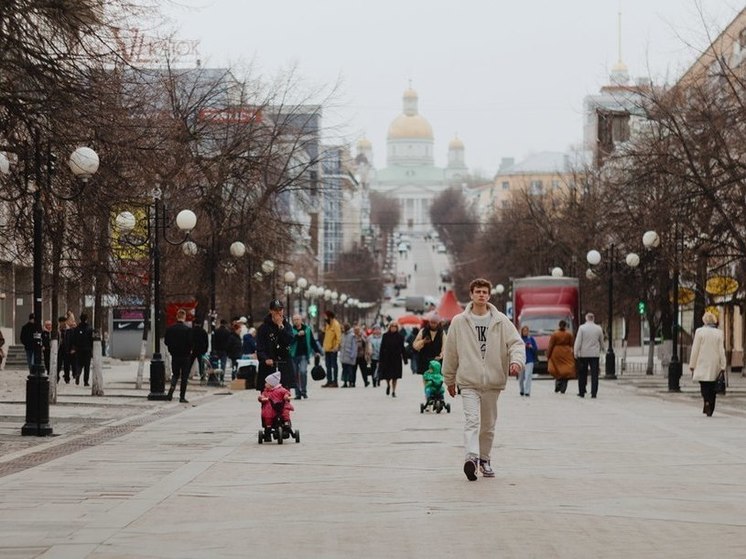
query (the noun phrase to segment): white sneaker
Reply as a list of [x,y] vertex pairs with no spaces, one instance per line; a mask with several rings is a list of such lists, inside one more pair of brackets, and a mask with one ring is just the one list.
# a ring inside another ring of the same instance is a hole
[[493,478],[495,477],[495,473],[490,464],[489,460],[479,459],[479,468],[483,476],[484,477]]

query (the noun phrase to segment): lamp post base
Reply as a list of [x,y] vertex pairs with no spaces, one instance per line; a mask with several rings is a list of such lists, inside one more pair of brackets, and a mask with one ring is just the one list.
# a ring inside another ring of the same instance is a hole
[[45,374],[44,365],[34,365],[31,372],[27,378],[26,389],[26,421],[22,428],[21,432],[22,436],[49,436],[53,434],[53,429],[49,422],[49,377]]
[[614,351],[610,348],[606,353],[605,370],[605,374],[604,378],[608,380],[617,380],[616,371],[616,360]]
[[669,364],[668,371],[668,392],[681,392],[681,390],[679,382],[682,375],[682,363],[676,359],[672,359]]
[[148,400],[168,400],[168,395],[165,391],[165,364],[162,359],[160,354],[154,354],[150,366],[150,392],[148,395]]

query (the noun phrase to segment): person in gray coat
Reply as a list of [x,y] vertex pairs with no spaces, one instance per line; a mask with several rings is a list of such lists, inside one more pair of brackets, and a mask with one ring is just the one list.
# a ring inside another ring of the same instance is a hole
[[604,344],[602,328],[594,322],[594,314],[589,312],[585,316],[586,322],[579,327],[574,344],[574,350],[577,366],[578,390],[579,388],[578,396],[582,398],[585,397],[586,390],[588,369],[590,369],[591,375],[591,397],[596,399],[598,390],[599,366],[599,360]]

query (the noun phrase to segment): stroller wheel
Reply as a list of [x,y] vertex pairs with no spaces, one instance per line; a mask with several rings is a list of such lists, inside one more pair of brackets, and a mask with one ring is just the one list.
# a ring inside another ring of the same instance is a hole
[[450,413],[451,411],[451,405],[448,403],[446,403],[445,406],[447,413]]
[[438,401],[435,405],[435,410],[437,414],[440,414],[443,409],[443,403],[442,401]]
[[296,443],[299,443],[300,441],[300,431],[295,429],[294,436]]
[[424,413],[424,412],[426,405],[424,404],[420,404],[420,413]]
[[282,426],[278,426],[277,429],[277,443],[279,444],[283,444],[284,434]]
[[261,429],[258,433],[258,442],[259,444],[263,444],[264,440],[264,433]]

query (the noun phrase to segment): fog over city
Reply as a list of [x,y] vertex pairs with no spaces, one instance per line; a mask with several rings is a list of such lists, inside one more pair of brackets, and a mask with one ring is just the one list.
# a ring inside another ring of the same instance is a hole
[[199,55],[204,66],[252,66],[254,75],[272,76],[294,65],[311,90],[323,84],[328,92],[338,81],[333,103],[324,108],[324,125],[333,129],[328,140],[353,142],[364,136],[372,141],[376,167],[384,165],[386,128],[401,110],[401,94],[410,84],[419,94],[419,111],[433,126],[435,165],[444,165],[448,141],[456,135],[465,143],[466,164],[475,172],[491,177],[503,157],[522,158],[534,151],[565,151],[582,141],[582,100],[609,82],[609,72],[619,58],[619,11],[621,15],[621,56],[633,80],[646,76],[661,84],[674,82],[713,36],[743,7],[736,0],[641,0],[489,2],[469,0],[457,4],[420,0],[367,2],[334,0],[249,3],[237,0],[183,0],[163,8],[179,37],[199,41]]

